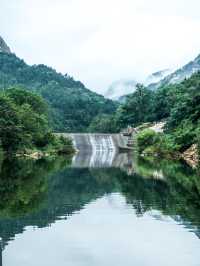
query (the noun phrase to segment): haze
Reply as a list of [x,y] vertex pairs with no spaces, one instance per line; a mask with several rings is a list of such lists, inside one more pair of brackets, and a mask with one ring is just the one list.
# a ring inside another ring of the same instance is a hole
[[176,68],[193,59],[200,53],[200,18],[199,14],[200,6],[200,0],[171,0],[165,1],[157,0],[57,0],[0,0],[0,34],[16,54],[30,64],[37,64],[42,63],[53,67],[62,72],[67,73],[80,80],[88,87],[95,91],[102,92],[111,83],[116,80],[129,78],[141,81],[147,75],[155,71],[167,68]]

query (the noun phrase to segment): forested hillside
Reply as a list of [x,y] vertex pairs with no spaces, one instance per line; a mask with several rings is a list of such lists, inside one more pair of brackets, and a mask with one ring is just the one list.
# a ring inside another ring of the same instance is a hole
[[[179,84],[170,85],[161,87],[154,91],[145,87],[142,85],[138,84],[135,92],[127,97],[126,102],[120,106],[114,115],[100,118],[97,120],[99,125],[104,125],[108,132],[112,132],[119,131],[129,125],[136,127],[144,123],[149,122],[161,121],[162,120],[166,121],[164,134],[156,134],[147,130],[141,137],[141,143],[144,143],[143,148],[151,144],[156,144],[156,150],[163,153],[183,152],[189,148],[192,144],[196,144],[200,142],[200,72],[198,72],[190,78]],[[94,130],[98,129],[98,125],[93,125]]]
[[72,77],[58,73],[53,69],[44,65],[36,65],[30,66],[13,54],[1,53],[0,51],[0,89],[6,89],[14,86],[21,87],[28,90],[33,91],[41,95],[49,104],[49,117],[51,124],[55,131],[82,132],[86,131],[95,116],[102,114],[110,114],[116,110],[116,105],[113,101],[105,99],[105,98],[89,90],[79,81],[75,81]]

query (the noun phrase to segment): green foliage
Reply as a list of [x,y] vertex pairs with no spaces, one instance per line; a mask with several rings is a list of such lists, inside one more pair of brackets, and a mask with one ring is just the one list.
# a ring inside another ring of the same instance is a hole
[[28,105],[33,109],[33,111],[39,114],[47,114],[47,105],[43,99],[38,95],[34,93],[31,93],[23,89],[20,89],[12,88],[8,90],[7,89],[6,94],[7,96],[12,99],[15,104],[19,106]]
[[170,115],[167,120],[166,131],[174,137],[174,140],[180,148],[180,151],[183,151],[190,147],[192,144],[197,143],[200,121],[200,72],[193,75],[189,80],[185,80],[182,84],[175,86],[179,88],[179,92],[176,96],[176,101],[171,108]]
[[[0,88],[4,89],[6,88],[15,86],[24,88],[27,90],[32,91],[42,96],[46,100],[49,105],[48,114],[49,112],[49,121],[55,132],[85,132],[96,115],[113,113],[117,109],[117,104],[95,93],[88,90],[80,81],[76,81],[68,75],[62,75],[61,73],[57,73],[55,70],[44,65],[39,65],[29,66],[22,60],[12,54],[8,54],[0,53]],[[17,92],[17,96],[12,93],[12,97],[18,98],[18,102],[29,103],[28,96],[24,92],[24,97]],[[35,94],[35,105],[32,97],[31,101],[32,109],[37,108],[38,100],[37,96]],[[40,104],[39,103],[40,108],[45,108],[45,107]]]
[[68,138],[61,136],[57,137],[54,135],[52,135],[53,138],[54,139],[48,142],[51,143],[48,147],[49,150],[51,150],[51,147],[54,151],[56,148],[56,152],[59,154],[72,154],[76,151],[74,149],[72,140],[69,138]]
[[177,153],[178,149],[178,146],[174,140],[171,135],[166,134],[158,133],[150,129],[146,129],[138,133],[137,137],[138,151],[141,153],[154,156],[169,157],[175,157]]
[[139,133],[138,133],[137,137],[137,141],[139,150],[139,152],[143,152],[148,146],[151,146],[158,142],[158,135],[155,133],[156,132],[150,129],[146,129],[144,130]]
[[200,213],[199,209],[200,185],[199,176],[197,172],[189,167],[174,160],[173,161],[165,160],[160,160],[153,158],[147,160],[141,157],[135,166],[136,175],[134,177],[134,183],[131,176],[128,178],[124,178],[123,189],[125,195],[128,203],[132,204],[138,211],[138,215],[143,215],[146,211],[154,209],[161,210],[163,214],[173,216],[180,215],[182,221],[189,221],[199,227],[199,221]]
[[23,132],[22,127],[21,118],[19,112],[19,110],[12,100],[5,95],[3,94],[1,95],[0,96],[0,135],[2,148],[6,150],[7,151],[12,150],[16,150],[22,141]]
[[[181,84],[177,84],[161,87],[154,92],[149,89],[139,85],[134,93],[127,97],[127,101],[119,107],[115,115],[116,127],[119,130],[130,125],[135,127],[148,122],[157,121],[164,119],[166,120],[165,135],[159,136],[156,144],[146,143],[148,148],[148,152],[153,153],[172,153],[175,151],[183,152],[193,144],[198,142],[200,125],[200,71],[188,79],[183,81]],[[145,133],[144,137],[148,137],[148,135],[145,131],[139,138],[140,139]],[[141,149],[144,148],[142,143]]]
[[186,150],[187,149],[193,144],[197,142],[197,128],[193,125],[191,121],[185,120],[184,120],[179,123],[181,124],[176,127],[171,134],[173,138],[175,143],[179,146],[179,150],[182,151]]
[[39,141],[49,130],[47,119],[43,112],[45,111],[44,107],[44,103],[41,98],[31,93],[18,89],[12,89],[1,93],[0,96],[0,133],[2,145],[3,149],[7,151],[14,151],[28,147],[37,146]]
[[7,152],[11,153],[24,150],[37,148],[40,149],[47,149],[47,147],[52,146],[59,151],[63,148],[67,151],[72,151],[72,143],[67,140],[60,139],[53,135],[49,127],[47,116],[47,107],[42,98],[37,95],[21,89],[16,88],[12,88],[0,93],[0,136],[2,148]]
[[189,226],[194,232],[199,232],[200,226],[200,204],[199,200],[200,194],[200,184],[199,177],[196,172],[190,168],[175,161],[171,161],[147,160],[141,159],[134,163],[134,175],[127,175],[126,171],[114,168],[108,169],[82,169],[67,167],[66,160],[60,157],[55,161],[40,160],[36,162],[24,160],[4,161],[0,175],[0,195],[1,199],[0,206],[1,237],[3,245],[7,244],[9,240],[13,239],[15,235],[20,233],[28,226],[33,226],[41,228],[49,226],[57,220],[66,219],[75,213],[79,212],[84,206],[109,193],[122,193],[129,207],[131,206],[138,216],[144,215],[146,211],[158,210],[165,215],[173,217],[178,217],[181,224]]
[[96,116],[91,123],[88,129],[88,131],[92,133],[92,132],[107,133],[113,133],[117,132],[116,125],[115,117],[112,115],[108,115],[103,114]]
[[41,208],[44,203],[44,199],[47,193],[48,185],[48,180],[50,175],[57,171],[67,167],[71,160],[71,158],[64,157],[59,157],[55,159],[51,160],[39,160],[37,161],[20,159],[18,158],[8,157],[3,161],[2,166],[0,170],[0,194],[1,198],[0,207],[0,217],[8,218],[15,217],[23,216],[37,211]]
[[116,116],[116,121],[120,128],[123,128],[129,125],[133,125],[136,126],[140,124],[141,123],[145,122],[154,121],[151,119],[153,119],[151,110],[153,102],[153,92],[150,90],[139,84],[138,84],[135,92],[127,97],[127,100],[125,104],[121,105],[117,111]]

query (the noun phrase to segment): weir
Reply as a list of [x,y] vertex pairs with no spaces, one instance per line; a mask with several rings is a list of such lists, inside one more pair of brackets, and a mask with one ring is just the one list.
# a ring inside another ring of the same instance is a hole
[[132,150],[132,149],[129,145],[128,147],[129,137],[127,136],[122,135],[124,134],[109,134],[91,133],[93,134],[87,133],[59,133],[59,135],[63,135],[62,136],[71,138],[77,150],[81,151],[85,150],[90,151],[90,150],[97,151],[103,151],[108,150],[113,151],[125,149],[123,150]]
[[115,150],[119,149],[120,145],[121,146],[127,145],[126,144],[125,138],[121,138],[123,137],[119,134],[97,134],[93,133],[95,134],[67,134],[68,137],[72,138],[73,141],[75,146],[78,150],[82,150],[84,149],[89,150],[91,149],[96,151],[109,150]]
[[[128,166],[130,162],[129,158],[130,158],[128,151],[132,149],[128,145],[128,140],[130,139],[122,134],[104,134],[96,133],[90,134],[82,133],[60,133],[59,135],[66,137],[71,138],[78,153],[74,156],[72,164],[73,167],[95,167],[93,168],[100,167],[98,168],[107,167],[118,167],[122,168],[124,165]],[[125,153],[121,153],[122,150],[127,152]]]

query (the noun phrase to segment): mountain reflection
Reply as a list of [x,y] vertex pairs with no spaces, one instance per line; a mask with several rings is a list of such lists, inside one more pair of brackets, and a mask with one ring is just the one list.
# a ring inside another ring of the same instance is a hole
[[[169,215],[179,222],[184,224],[191,228],[198,236],[200,231],[200,182],[197,172],[184,165],[174,162],[163,161],[159,163],[151,161],[143,161],[134,162],[134,174],[127,173],[126,167],[118,168],[74,168],[70,167],[70,163],[71,159],[60,158],[54,161],[42,160],[34,162],[35,161],[17,159],[13,160],[6,160],[1,164],[0,183],[0,234],[3,248],[10,241],[15,238],[15,235],[23,232],[27,226],[32,226],[41,228],[49,226],[56,221],[62,219],[67,219],[74,213],[79,212],[87,204],[107,194],[117,192],[122,194],[125,198],[128,205],[135,209],[136,214],[140,217],[148,211],[155,210],[159,211],[164,215]],[[157,215],[155,218],[160,219]]]

